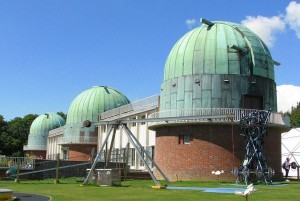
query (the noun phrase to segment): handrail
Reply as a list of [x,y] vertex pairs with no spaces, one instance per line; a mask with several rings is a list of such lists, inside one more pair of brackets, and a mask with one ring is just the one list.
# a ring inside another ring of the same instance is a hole
[[[249,115],[250,113],[256,111],[260,111],[258,110],[251,109],[231,108],[199,108],[197,109],[186,109],[170,110],[166,110],[153,113],[148,116],[148,118],[174,117],[195,116],[200,116],[227,115],[228,117],[229,118],[217,119],[212,119],[212,121],[219,122],[217,121],[229,122],[233,120],[235,122],[239,122],[242,117],[245,116]],[[289,117],[283,114],[279,113],[271,113],[269,120],[269,123],[272,124],[282,125],[288,127],[290,127],[290,121]],[[207,119],[199,119],[195,120],[193,120],[199,122],[204,121],[206,123]],[[158,123],[153,123],[156,124]]]
[[64,137],[59,137],[58,140],[58,144],[97,144],[98,142],[98,137],[82,136],[68,136]]
[[0,156],[0,168],[9,168],[11,166],[17,166],[19,160],[20,168],[21,169],[33,169],[34,167],[35,159],[32,157],[10,157]]
[[133,111],[140,111],[154,106],[158,106],[159,96],[160,95],[154,95],[149,97],[148,97],[122,106],[103,112],[99,115],[99,118],[103,120],[103,119],[107,119],[116,116],[122,116],[122,114],[126,114]]

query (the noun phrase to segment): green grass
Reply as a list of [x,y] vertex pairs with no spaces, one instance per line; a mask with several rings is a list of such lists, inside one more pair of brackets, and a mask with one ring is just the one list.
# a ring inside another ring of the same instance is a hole
[[[89,201],[108,200],[128,200],[132,201],[137,200],[148,200],[163,201],[172,200],[189,201],[187,200],[210,201],[244,201],[246,198],[233,194],[209,193],[201,191],[182,190],[153,189],[150,187],[154,184],[152,180],[131,180],[122,182],[122,185],[118,187],[102,187],[95,185],[90,185],[82,186],[74,179],[60,179],[60,184],[54,184],[53,180],[33,181],[21,181],[20,183],[16,183],[13,181],[0,181],[0,188],[11,189],[15,192],[30,193],[51,196],[53,201],[73,201],[80,200],[84,201],[89,200]],[[300,182],[296,181],[292,181],[284,186],[273,186],[257,185],[254,187],[258,190],[250,195],[248,200],[263,201],[270,200],[274,201],[289,200],[300,200],[299,196]],[[213,187],[232,188],[238,187],[232,185],[232,183],[214,182],[190,181],[179,181],[172,184],[176,186],[209,187],[207,188]],[[245,186],[238,186],[240,188],[245,188]]]

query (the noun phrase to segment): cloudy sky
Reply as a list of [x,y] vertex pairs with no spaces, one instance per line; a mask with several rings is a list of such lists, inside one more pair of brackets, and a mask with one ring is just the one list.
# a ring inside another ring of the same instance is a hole
[[295,1],[227,0],[212,0],[208,1],[188,0],[183,1],[163,0],[142,1],[138,0],[48,0],[11,0],[9,1],[0,1],[0,76],[0,114],[4,116],[6,120],[31,113],[38,114],[62,111],[66,113],[71,102],[81,92],[95,85],[105,85],[110,86],[122,92],[132,101],[158,94],[163,77],[164,64],[169,52],[178,39],[192,29],[200,25],[200,18],[205,18],[212,21],[228,21],[242,24],[248,27],[261,37],[268,46],[274,60],[282,64],[275,68],[275,76],[278,87],[278,95],[279,111],[287,110],[300,99],[299,94],[300,81],[299,77],[300,49],[300,2]]

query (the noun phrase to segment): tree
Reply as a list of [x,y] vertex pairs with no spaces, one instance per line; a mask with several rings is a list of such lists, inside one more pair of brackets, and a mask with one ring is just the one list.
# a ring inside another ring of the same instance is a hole
[[68,115],[62,112],[57,112],[58,116],[59,114],[66,122],[67,116]]
[[5,122],[2,116],[0,114],[0,153],[4,155],[11,156],[24,156],[23,147],[27,142],[31,124],[38,115],[34,114],[30,114],[28,115],[27,115],[23,118],[17,117],[12,120],[8,122]]
[[1,114],[0,117],[0,154],[1,154],[5,155],[4,154],[3,150],[5,141],[5,137],[8,133],[7,134],[8,126],[6,121],[5,121],[3,116]]
[[0,134],[5,131],[7,131],[8,127],[7,122],[5,121],[3,116],[1,114],[0,117]]
[[297,107],[292,107],[291,110],[292,111],[287,113],[287,114],[290,118],[291,122],[291,127],[293,128],[300,127],[300,102],[298,102],[296,106]]
[[[11,156],[20,157],[24,155],[23,148],[23,146],[27,144],[28,138],[28,136],[30,132],[30,128],[32,123],[38,116],[37,114],[29,114],[21,118],[22,117],[17,117],[7,122],[5,121],[3,116],[1,114],[0,117],[0,154],[8,156]],[[57,112],[58,116],[59,115],[66,120],[67,116],[65,113],[61,112]]]

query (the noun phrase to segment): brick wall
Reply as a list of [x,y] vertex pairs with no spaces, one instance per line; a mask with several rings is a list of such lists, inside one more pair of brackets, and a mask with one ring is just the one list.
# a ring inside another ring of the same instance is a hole
[[[228,124],[223,124],[205,125],[189,125],[158,128],[156,132],[155,161],[170,180],[221,180],[234,181],[237,179],[232,175],[231,170],[237,167],[240,167],[244,158],[246,151],[244,139],[240,134],[242,133],[239,125],[235,125],[232,129],[232,125]],[[281,172],[281,131],[275,128],[269,128],[268,133],[268,137],[264,137],[265,143],[264,153],[268,161],[268,166],[274,168],[278,174],[274,177],[278,179],[282,177]],[[191,139],[190,144],[184,144],[182,138],[185,135],[190,135]],[[216,171],[224,169],[225,173],[218,176],[212,174],[212,171]],[[154,171],[158,178],[161,178],[156,171]]]
[[27,154],[31,156],[35,156],[36,158],[45,159],[46,159],[46,150],[29,150],[24,152],[26,153],[24,154]]
[[91,153],[94,147],[94,150],[98,150],[96,149],[96,145],[76,144],[74,145],[68,145],[68,159],[74,161],[89,161],[91,158]]

